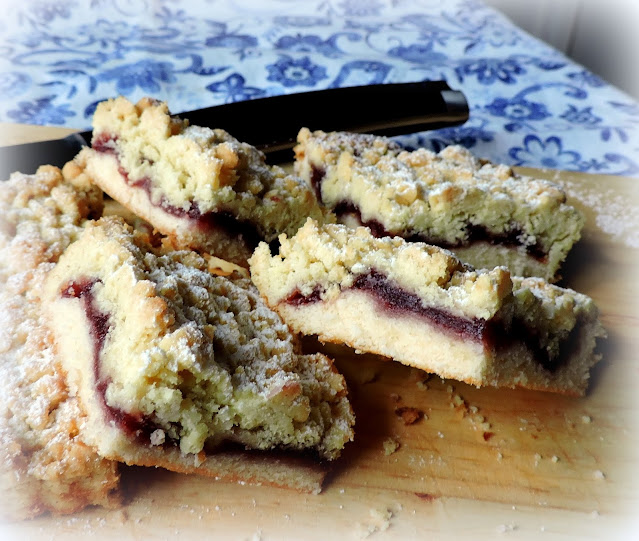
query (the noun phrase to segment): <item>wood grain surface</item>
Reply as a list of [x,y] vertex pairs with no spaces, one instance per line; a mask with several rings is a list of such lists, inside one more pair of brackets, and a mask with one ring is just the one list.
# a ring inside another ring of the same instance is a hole
[[[582,238],[564,266],[562,284],[594,297],[610,337],[602,344],[603,361],[595,367],[588,396],[579,399],[523,390],[480,389],[429,375],[393,362],[306,340],[306,349],[320,349],[333,356],[349,383],[357,417],[356,440],[348,446],[319,495],[302,495],[287,490],[229,484],[152,469],[127,468],[123,471],[126,505],[118,511],[91,509],[70,517],[45,517],[22,523],[0,525],[0,539],[138,540],[185,539],[309,540],[340,539],[496,539],[639,539],[639,416],[639,275],[639,179],[524,169],[528,173],[558,181],[566,188],[570,202],[585,212],[588,221]],[[3,142],[62,136],[68,131],[11,125],[15,138],[8,137],[6,124]],[[424,417],[410,425],[399,415],[401,408],[416,408]],[[389,454],[393,441],[397,449]]]

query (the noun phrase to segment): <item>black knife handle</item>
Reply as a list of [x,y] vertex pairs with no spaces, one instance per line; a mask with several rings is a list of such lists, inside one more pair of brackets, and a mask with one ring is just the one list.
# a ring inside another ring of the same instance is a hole
[[[225,129],[237,139],[251,144],[268,154],[268,162],[273,163],[289,161],[293,158],[289,150],[294,146],[299,128],[306,127],[312,130],[361,132],[392,136],[463,124],[468,118],[468,105],[462,92],[450,89],[445,81],[425,81],[413,83],[397,83],[337,88],[269,97],[220,105],[177,114],[194,125]],[[91,140],[91,131],[73,133],[64,139],[0,147],[0,179],[7,179],[13,171],[31,174],[42,164],[61,166],[74,157]]]
[[468,105],[463,94],[453,90],[443,81],[424,81],[413,83],[382,84],[356,87],[347,87],[276,96],[232,103],[178,114],[182,118],[188,118],[191,124],[225,129],[237,139],[251,144],[269,154],[274,152],[292,148],[300,128],[306,127],[312,130],[335,131],[345,131],[386,135],[397,135],[461,124],[468,119]]
[[67,162],[73,159],[83,146],[87,146],[90,141],[91,132],[79,132],[60,139],[51,140],[0,147],[0,181],[8,179],[11,173],[18,171],[27,174],[33,174],[40,165],[47,164],[61,167]]

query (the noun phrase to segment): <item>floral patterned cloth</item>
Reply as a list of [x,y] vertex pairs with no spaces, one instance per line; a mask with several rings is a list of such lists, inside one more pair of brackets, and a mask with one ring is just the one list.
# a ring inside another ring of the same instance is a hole
[[323,88],[378,83],[443,79],[466,95],[471,109],[470,120],[463,126],[404,136],[398,139],[409,147],[424,146],[437,150],[448,144],[460,143],[486,159],[517,165],[639,176],[639,103],[545,44],[533,38],[478,0],[20,0],[4,6],[0,25],[0,121],[88,128],[97,102],[121,94],[135,100],[147,94],[167,101],[173,113],[226,102]]

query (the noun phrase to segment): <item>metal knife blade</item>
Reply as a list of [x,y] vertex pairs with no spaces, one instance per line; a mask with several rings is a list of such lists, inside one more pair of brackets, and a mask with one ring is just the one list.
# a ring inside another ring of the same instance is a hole
[[[451,89],[445,81],[425,81],[413,83],[399,83],[337,88],[261,98],[227,104],[181,113],[176,116],[188,119],[190,124],[224,129],[240,140],[252,144],[266,153],[269,164],[292,160],[290,149],[294,146],[299,128],[306,127],[312,130],[364,132],[385,135],[397,135],[463,124],[468,118],[468,105],[462,92]],[[31,174],[42,164],[62,166],[79,152],[83,146],[90,145],[91,131],[75,133],[62,139],[0,147],[0,179],[7,179],[13,171]]]

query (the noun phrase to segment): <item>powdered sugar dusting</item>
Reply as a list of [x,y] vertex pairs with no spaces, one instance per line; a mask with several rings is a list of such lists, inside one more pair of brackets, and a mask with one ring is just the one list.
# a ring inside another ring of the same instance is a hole
[[600,230],[609,235],[615,240],[633,248],[639,248],[639,211],[635,200],[629,199],[611,189],[591,189],[580,183],[562,180],[562,184],[568,195],[586,206],[595,213],[595,223]]
[[100,458],[77,438],[77,427],[84,415],[76,399],[69,394],[54,353],[51,333],[41,318],[39,297],[44,279],[61,252],[78,236],[88,212],[101,206],[101,196],[94,198],[65,180],[58,169],[46,166],[33,175],[15,175],[0,188],[0,231],[0,315],[0,400],[0,469],[15,472],[15,477],[4,476],[2,489],[12,491],[12,496],[1,511],[13,519],[33,516],[47,510],[68,513],[90,504],[109,504],[116,501],[111,491],[118,483],[117,465]]

